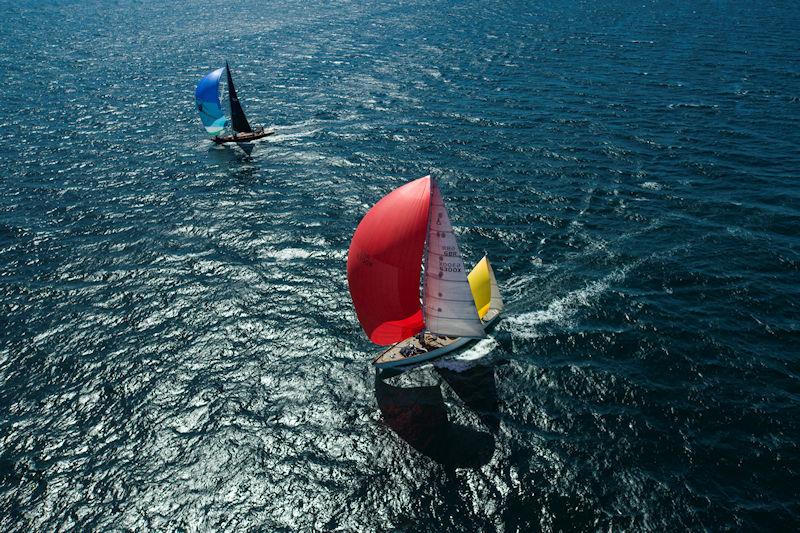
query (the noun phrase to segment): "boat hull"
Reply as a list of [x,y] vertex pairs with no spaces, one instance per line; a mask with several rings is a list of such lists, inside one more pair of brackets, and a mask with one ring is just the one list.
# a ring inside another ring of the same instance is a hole
[[[460,349],[478,339],[470,337],[458,337],[451,339],[443,340],[435,339],[439,345],[422,353],[405,356],[400,355],[400,351],[407,348],[414,348],[421,345],[416,337],[411,337],[395,345],[383,352],[373,360],[373,365],[378,369],[405,367],[418,364],[436,359]],[[500,311],[490,310],[487,314],[490,318],[484,321],[484,331],[488,330],[493,327],[500,318]]]
[[211,139],[217,144],[234,143],[245,143],[254,141],[274,134],[274,130],[267,130],[262,129],[252,132],[235,134],[221,137],[217,136]]

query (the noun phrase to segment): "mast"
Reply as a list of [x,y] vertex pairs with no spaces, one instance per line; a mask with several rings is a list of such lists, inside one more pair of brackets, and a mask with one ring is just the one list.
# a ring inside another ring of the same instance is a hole
[[229,99],[230,103],[232,127],[235,132],[240,133],[245,133],[253,131],[245,115],[236,93],[235,87],[233,82],[229,65],[226,60],[226,67]]

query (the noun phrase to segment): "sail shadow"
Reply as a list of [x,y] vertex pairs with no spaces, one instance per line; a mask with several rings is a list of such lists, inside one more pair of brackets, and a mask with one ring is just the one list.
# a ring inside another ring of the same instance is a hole
[[429,386],[399,387],[388,384],[376,372],[375,385],[375,397],[385,423],[401,438],[416,450],[440,464],[450,467],[478,467],[488,463],[494,453],[495,441],[492,434],[475,430],[449,421],[440,385]]
[[435,370],[463,402],[468,407],[474,411],[493,435],[499,431],[499,420],[498,411],[499,403],[495,378],[494,366],[478,364],[459,371],[444,367],[436,366]]
[[222,163],[245,161],[252,162],[252,154],[255,147],[255,143],[250,142],[246,143],[237,143],[213,144],[208,148],[208,154],[215,162]]
[[255,147],[255,143],[247,142],[249,143],[236,143],[239,149],[240,148],[247,156],[251,156],[251,155]]

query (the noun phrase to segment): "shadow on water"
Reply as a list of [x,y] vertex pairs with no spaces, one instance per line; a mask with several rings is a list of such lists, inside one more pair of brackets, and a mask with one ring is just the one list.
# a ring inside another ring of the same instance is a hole
[[398,373],[375,373],[375,397],[385,423],[401,438],[416,450],[440,464],[450,467],[478,467],[488,463],[494,453],[495,443],[494,435],[499,427],[496,410],[498,402],[493,368],[489,366],[479,366],[460,372],[436,369],[438,374],[448,383],[468,407],[476,410],[491,432],[480,431],[450,421],[441,388],[441,382],[434,385],[402,387],[389,384],[385,381]]
[[251,156],[255,147],[255,143],[237,143],[233,144],[227,143],[222,145],[212,144],[208,149],[209,156],[217,163],[223,163],[243,161],[248,161],[253,160]]
[[257,159],[251,156],[255,145],[254,143],[241,143],[236,145],[225,144],[223,145],[212,145],[208,150],[209,160],[229,170],[231,176],[241,180],[248,181],[254,178],[260,171],[260,165]]
[[496,434],[499,429],[498,404],[498,398],[496,386],[494,367],[486,365],[475,365],[462,371],[458,371],[443,367],[436,367],[436,371],[464,403],[468,407],[477,413],[480,419],[492,433]]

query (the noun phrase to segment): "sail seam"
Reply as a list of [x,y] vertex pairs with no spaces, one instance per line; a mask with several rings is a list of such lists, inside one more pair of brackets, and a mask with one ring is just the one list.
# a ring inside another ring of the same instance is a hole
[[440,301],[461,302],[469,302],[474,300],[468,299],[455,299],[441,298],[434,296],[429,296],[429,298],[435,299]]
[[[435,315],[431,314],[430,316],[434,318],[452,320],[466,320],[472,317],[453,316],[439,315]],[[429,329],[429,331],[433,331],[431,330]]]
[[[449,255],[435,252],[431,251],[430,254],[436,255],[442,257],[449,257],[455,259],[462,259],[455,255]],[[463,258],[462,261],[463,263]]]
[[424,277],[439,281],[441,283],[454,283],[459,285],[460,287],[462,284],[462,282],[458,280],[449,280],[442,278],[437,277],[439,276],[426,276]]

